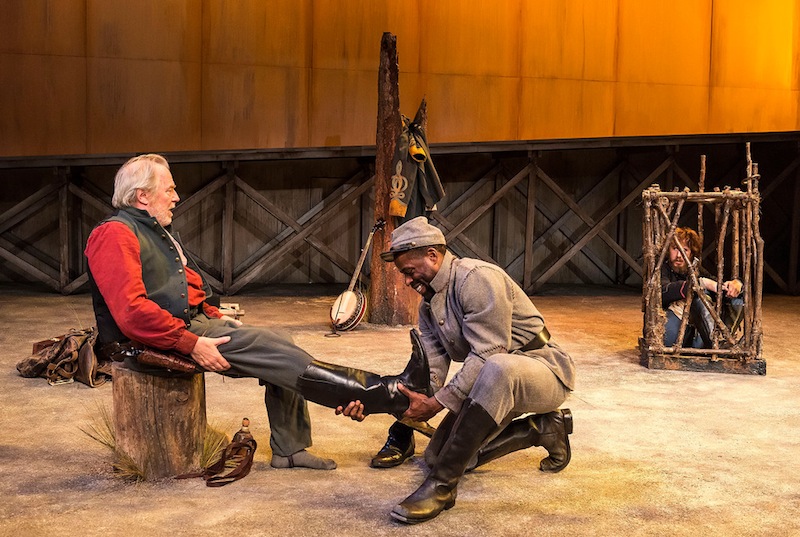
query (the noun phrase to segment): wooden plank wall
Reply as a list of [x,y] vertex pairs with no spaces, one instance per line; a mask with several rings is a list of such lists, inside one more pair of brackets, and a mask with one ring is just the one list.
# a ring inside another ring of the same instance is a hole
[[428,103],[429,140],[434,143],[748,132],[791,131],[798,129],[798,0],[676,0],[667,3],[630,0],[439,0],[435,2],[374,0],[0,0],[0,156],[87,155],[123,153],[374,145],[378,54],[382,32],[398,35],[402,110],[411,115],[424,95]]
[[[612,146],[607,139],[568,146],[549,143],[528,151],[456,146],[433,146],[432,155],[447,192],[432,220],[444,231],[451,249],[459,255],[482,258],[502,266],[531,294],[550,284],[641,285],[642,247],[641,190],[657,182],[663,191],[697,187],[701,155],[707,155],[706,190],[739,185],[744,175],[744,141],[723,139],[712,141],[664,140],[661,144]],[[258,154],[243,160],[185,153],[168,155],[182,201],[175,212],[175,227],[218,291],[235,294],[246,286],[282,283],[339,283],[345,289],[373,221],[372,177],[374,156],[341,156],[327,158]],[[86,289],[86,263],[81,252],[91,228],[108,214],[114,173],[124,159],[104,164],[96,161],[65,158],[50,165],[0,168],[0,183],[9,185],[0,204],[0,282],[34,282],[67,293]],[[768,292],[798,293],[800,228],[800,134],[776,140],[771,135],[753,143],[752,155],[759,166],[762,201],[761,231],[765,241],[765,287]],[[705,220],[709,234],[715,218],[708,213]],[[682,225],[696,225],[688,211]]]

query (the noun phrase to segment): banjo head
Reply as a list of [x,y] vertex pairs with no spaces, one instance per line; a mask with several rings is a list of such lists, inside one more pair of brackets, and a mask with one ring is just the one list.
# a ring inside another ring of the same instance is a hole
[[366,301],[362,292],[359,290],[355,291],[346,291],[339,295],[330,310],[330,318],[333,325],[337,330],[346,331],[354,329],[361,321],[365,315],[366,307]]

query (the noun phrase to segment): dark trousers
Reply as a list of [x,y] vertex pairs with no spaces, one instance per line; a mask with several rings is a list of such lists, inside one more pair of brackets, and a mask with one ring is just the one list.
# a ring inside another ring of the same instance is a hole
[[222,373],[227,376],[241,378],[257,378],[265,387],[265,402],[271,430],[270,445],[274,454],[287,456],[311,446],[311,427],[306,400],[296,392],[296,379],[313,359],[309,354],[295,344],[288,334],[263,327],[245,326],[238,327],[219,319],[210,319],[202,313],[193,318],[189,330],[195,334],[212,338],[230,336],[230,341],[218,347],[222,355],[231,365],[230,369]]

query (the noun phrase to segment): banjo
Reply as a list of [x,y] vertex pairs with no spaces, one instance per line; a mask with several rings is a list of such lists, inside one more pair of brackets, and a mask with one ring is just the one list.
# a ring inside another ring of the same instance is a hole
[[385,221],[382,219],[376,222],[369,234],[365,245],[362,251],[354,272],[349,284],[348,289],[339,295],[333,304],[330,311],[330,318],[334,330],[347,331],[354,329],[364,317],[366,310],[366,300],[362,291],[355,286],[359,276],[373,237],[374,233],[385,225]]

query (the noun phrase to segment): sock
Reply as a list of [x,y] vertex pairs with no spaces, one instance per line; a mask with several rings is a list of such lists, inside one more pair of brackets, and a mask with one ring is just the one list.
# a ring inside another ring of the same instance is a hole
[[281,456],[273,453],[271,462],[271,466],[275,468],[291,468],[298,467],[327,470],[334,470],[337,466],[336,462],[331,459],[318,457],[310,453],[305,450],[301,450],[289,456]]

